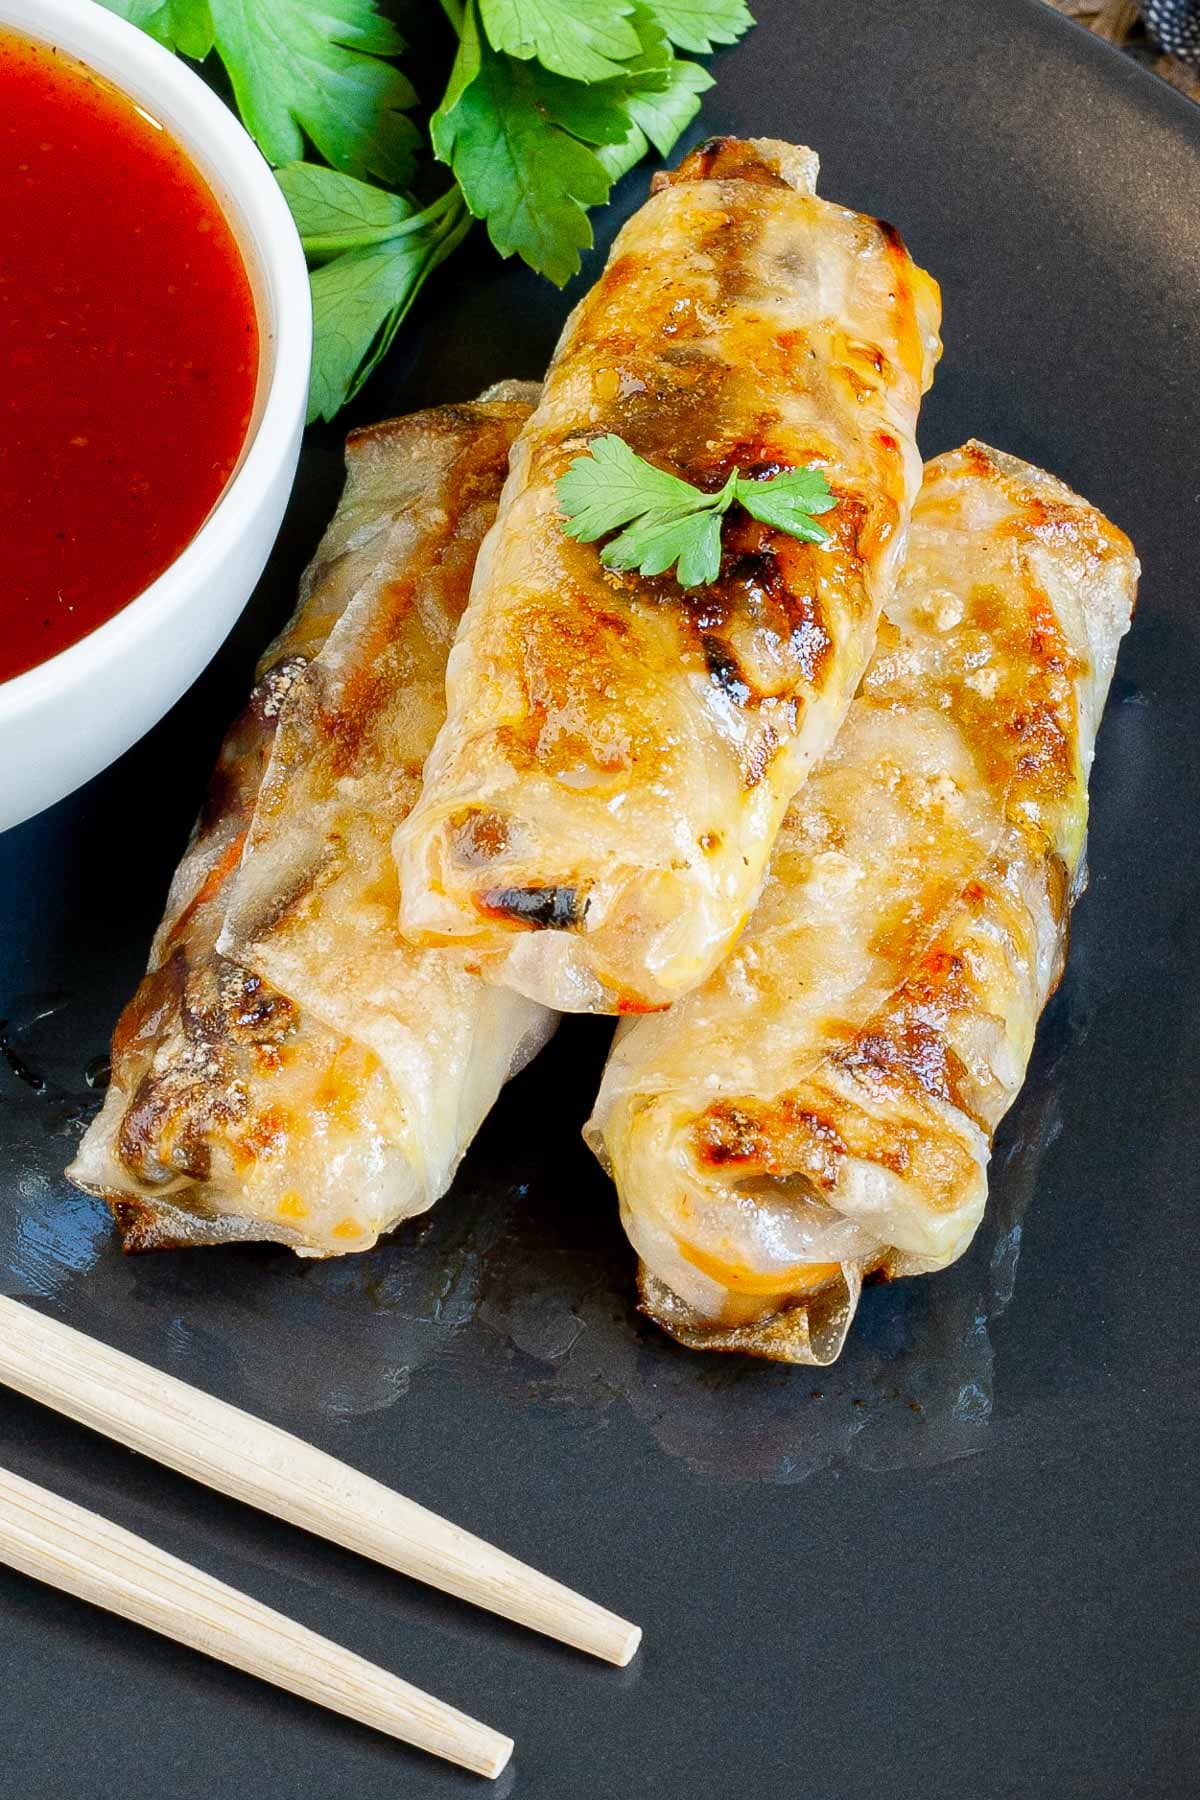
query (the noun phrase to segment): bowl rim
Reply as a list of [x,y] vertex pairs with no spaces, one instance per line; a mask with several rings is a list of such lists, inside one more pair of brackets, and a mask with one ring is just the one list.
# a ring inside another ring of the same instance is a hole
[[138,104],[150,104],[209,180],[224,185],[237,208],[226,216],[252,281],[260,314],[260,381],[265,367],[269,375],[236,469],[195,535],[160,575],[105,622],[34,667],[0,682],[0,722],[7,724],[130,658],[168,621],[186,610],[206,578],[242,542],[290,454],[306,403],[312,340],[311,306],[304,254],[293,219],[270,167],[234,113],[191,68],[142,31],[92,0],[0,0],[0,28],[62,49],[128,94]]

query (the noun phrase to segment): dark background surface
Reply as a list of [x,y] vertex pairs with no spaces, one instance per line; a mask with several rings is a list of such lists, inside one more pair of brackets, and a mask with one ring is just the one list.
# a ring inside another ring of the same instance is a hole
[[[503,1098],[446,1203],[366,1258],[316,1266],[256,1248],[122,1260],[102,1208],[71,1191],[58,1174],[99,1097],[86,1078],[137,975],[214,748],[337,497],[341,429],[313,434],[270,575],[217,662],[153,735],[78,795],[0,841],[0,1287],[303,1434],[644,1623],[645,1651],[627,1672],[609,1671],[249,1513],[11,1396],[0,1397],[0,1457],[514,1734],[518,1759],[499,1789],[535,1800],[697,1800],[801,1792],[810,1800],[1100,1800],[1196,1794],[1197,1415],[1195,1345],[1197,964],[1189,932],[1198,802],[1196,569],[1200,500],[1194,417],[1200,386],[1200,124],[1188,104],[1031,0],[757,0],[760,28],[720,62],[702,128],[791,136],[821,149],[825,194],[894,219],[944,287],[946,356],[922,420],[927,455],[974,434],[1053,467],[1131,531],[1145,562],[1141,607],[1109,702],[1093,789],[1092,886],[1078,913],[1070,970],[1045,1018],[1027,1087],[999,1136],[989,1217],[968,1257],[943,1275],[868,1292],[841,1365],[824,1373],[688,1355],[638,1321],[611,1192],[577,1139],[604,1053],[605,1026],[576,1020]],[[0,1569],[0,1794],[24,1800],[285,1800],[483,1793],[471,1779]],[[358,416],[465,396],[499,376],[540,374],[566,309],[564,297],[475,244],[438,274]],[[639,170],[598,222],[602,251],[647,184]]]

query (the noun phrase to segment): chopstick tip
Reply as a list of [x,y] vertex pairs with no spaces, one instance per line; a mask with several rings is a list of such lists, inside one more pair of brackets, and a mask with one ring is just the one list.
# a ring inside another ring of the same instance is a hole
[[615,1646],[612,1659],[616,1666],[624,1668],[630,1663],[639,1650],[643,1636],[642,1627],[632,1624],[626,1624],[623,1635]]
[[491,1733],[495,1741],[489,1755],[479,1763],[479,1772],[490,1780],[495,1780],[503,1773],[510,1763],[515,1747],[514,1740],[499,1733]]

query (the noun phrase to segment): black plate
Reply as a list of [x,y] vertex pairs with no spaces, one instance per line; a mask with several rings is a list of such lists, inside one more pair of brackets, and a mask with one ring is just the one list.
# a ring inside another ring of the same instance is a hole
[[[447,1202],[369,1257],[316,1267],[253,1248],[123,1261],[102,1208],[71,1192],[58,1174],[97,1099],[85,1076],[138,973],[217,738],[336,498],[341,432],[313,433],[270,577],[215,665],[154,735],[88,789],[1,842],[0,1287],[302,1433],[644,1622],[646,1651],[617,1675],[258,1518],[12,1397],[0,1402],[3,1463],[93,1506],[516,1735],[516,1791],[532,1800],[686,1800],[793,1793],[833,1800],[1019,1800],[1192,1795],[1199,1703],[1194,1680],[1196,1429],[1196,958],[1188,925],[1200,780],[1197,629],[1200,113],[1033,0],[757,0],[760,28],[721,61],[703,127],[802,138],[821,149],[826,194],[895,219],[946,290],[946,357],[922,424],[927,454],[974,434],[1055,468],[1132,532],[1145,562],[1142,606],[1108,707],[1094,785],[1091,890],[1079,910],[1069,974],[1045,1019],[1029,1081],[997,1144],[990,1213],[969,1256],[943,1275],[868,1292],[842,1364],[826,1374],[688,1355],[638,1321],[611,1192],[576,1137],[603,1057],[604,1026],[577,1020],[502,1100]],[[470,1779],[0,1570],[0,1791],[25,1800],[267,1800],[479,1793]],[[477,248],[445,270],[360,410],[363,417],[469,394],[498,376],[540,372],[566,310],[563,297]],[[602,236],[645,194],[645,170],[626,180]]]

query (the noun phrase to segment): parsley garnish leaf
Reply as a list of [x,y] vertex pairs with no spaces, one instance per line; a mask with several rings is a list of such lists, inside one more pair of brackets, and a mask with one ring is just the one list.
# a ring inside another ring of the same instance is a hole
[[397,253],[387,246],[347,253],[312,271],[311,282],[315,334],[320,333],[321,353],[315,361],[310,384],[309,418],[332,417],[343,403],[353,396],[382,353],[382,338],[396,308],[413,293],[418,266],[402,245]]
[[404,112],[416,102],[415,92],[400,71],[386,59],[404,47],[393,27],[375,11],[375,0],[322,0],[319,9],[305,0],[208,0],[214,21],[216,48],[227,68],[242,117],[272,163],[288,162],[304,156],[304,133],[335,168],[359,177],[377,176],[393,186],[403,186],[414,173],[419,134]]
[[555,80],[534,63],[497,55],[477,28],[473,0],[469,0],[459,52],[445,101],[432,120],[431,131],[437,155],[451,166],[472,215],[485,219],[492,242],[504,257],[518,252],[529,265],[561,286],[580,268],[581,251],[593,242],[586,209],[606,199],[612,180],[592,149],[553,121],[556,102],[561,103]]
[[624,142],[630,129],[629,94],[622,85],[614,82],[586,84],[568,80],[538,69],[533,76],[538,103],[553,123],[591,146],[614,147]]
[[277,178],[287,200],[308,257],[313,262],[326,260],[328,256],[393,237],[397,228],[414,218],[416,210],[412,203],[401,196],[320,165],[293,162],[277,170]]
[[639,36],[630,21],[633,0],[479,0],[483,28],[492,47],[522,60],[537,59],[545,69],[577,81],[594,82],[621,75],[623,62],[639,54]]
[[147,33],[168,49],[196,60],[203,60],[213,48],[214,34],[208,0],[105,0],[107,7]]
[[620,531],[600,552],[600,560],[607,568],[657,577],[675,566],[677,580],[685,589],[713,582],[719,574],[721,558],[721,520],[735,501],[758,520],[789,535],[820,545],[831,535],[813,516],[830,510],[837,503],[822,471],[812,466],[789,470],[767,480],[744,477],[732,469],[721,489],[710,494],[641,458],[616,434],[595,438],[586,453],[574,459],[555,484],[566,534],[587,543]]
[[613,181],[646,156],[651,139],[665,156],[701,106],[699,96],[713,85],[711,77],[696,64],[675,59],[668,39],[646,6],[638,4],[631,16],[642,46],[619,78],[586,86],[577,82],[558,81],[556,94],[546,103],[555,121],[596,147],[596,155]]
[[595,153],[609,177],[614,183],[639,163],[649,150],[649,141],[638,125],[630,124],[623,138],[615,144],[597,146]]
[[611,434],[592,440],[587,453],[576,458],[557,482],[557,494],[567,521],[564,529],[578,541],[590,542],[615,530],[648,511],[667,512],[693,508],[699,493],[690,483],[643,460],[619,436]]
[[629,114],[635,125],[664,157],[668,154],[683,131],[700,109],[700,96],[714,85],[713,77],[699,65],[686,60],[675,60],[670,68],[668,83],[662,91],[648,90],[631,95],[628,106]]
[[662,27],[646,4],[638,0],[629,17],[638,40],[638,50],[622,67],[616,79],[630,92],[650,88],[662,90],[668,85],[674,54],[670,41]]
[[184,55],[201,58],[214,48],[226,68],[242,118],[270,161],[279,165],[304,156],[304,133],[333,166],[358,177],[376,176],[394,186],[403,186],[414,173],[420,134],[406,114],[417,98],[408,80],[388,59],[403,50],[403,40],[370,0],[322,0],[319,8],[306,0],[103,0],[107,6]]
[[733,43],[755,23],[744,0],[646,0],[652,11],[672,41],[681,48],[696,53],[707,53],[718,45]]
[[660,515],[650,513],[629,527],[604,548],[600,558],[606,567],[624,571],[635,570],[646,576],[662,575],[677,564],[676,577],[682,587],[693,587],[714,581],[719,573],[721,556],[721,512],[709,508],[687,513]]
[[822,472],[812,466],[788,471],[770,479],[760,481],[741,479],[737,485],[737,500],[757,520],[791,535],[816,543],[824,542],[829,535],[812,517],[829,511],[836,503]]

